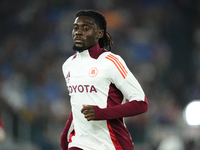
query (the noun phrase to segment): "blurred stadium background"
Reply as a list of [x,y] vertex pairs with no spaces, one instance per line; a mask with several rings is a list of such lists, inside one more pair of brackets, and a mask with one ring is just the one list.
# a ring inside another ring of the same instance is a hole
[[83,9],[94,9],[99,11],[105,15],[108,23],[108,31],[112,35],[114,43],[112,51],[122,56],[129,67],[141,84],[149,100],[149,111],[142,115],[126,118],[126,124],[132,136],[136,150],[200,150],[200,130],[199,126],[191,127],[184,122],[183,111],[186,105],[191,101],[196,99],[200,99],[200,1],[196,0],[0,0],[0,116],[3,120],[6,131],[6,139],[0,143],[1,150],[61,150],[59,145],[61,132],[68,118],[70,111],[70,107],[68,94],[61,68],[62,64],[69,56],[73,54],[71,32],[74,19],[77,11]]

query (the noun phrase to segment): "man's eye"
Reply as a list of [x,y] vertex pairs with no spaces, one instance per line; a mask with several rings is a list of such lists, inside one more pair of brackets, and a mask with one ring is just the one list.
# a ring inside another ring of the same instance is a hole
[[88,31],[90,29],[88,27],[84,27],[83,29],[84,31]]
[[78,27],[73,27],[73,30],[78,30]]

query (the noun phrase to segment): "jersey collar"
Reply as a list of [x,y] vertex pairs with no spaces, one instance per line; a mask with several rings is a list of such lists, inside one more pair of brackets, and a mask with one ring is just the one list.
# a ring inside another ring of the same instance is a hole
[[101,48],[100,47],[99,43],[94,46],[88,49],[89,54],[91,58],[97,59],[102,53],[106,52],[108,51]]

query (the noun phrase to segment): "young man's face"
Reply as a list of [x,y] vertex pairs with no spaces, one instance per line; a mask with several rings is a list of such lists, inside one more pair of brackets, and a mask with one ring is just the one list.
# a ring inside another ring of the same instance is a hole
[[86,16],[81,16],[76,18],[73,25],[72,36],[74,43],[73,49],[77,51],[82,52],[84,50],[88,49],[92,47],[98,43],[99,39],[103,37],[103,31],[99,29],[98,28],[96,24],[94,19],[90,17]]

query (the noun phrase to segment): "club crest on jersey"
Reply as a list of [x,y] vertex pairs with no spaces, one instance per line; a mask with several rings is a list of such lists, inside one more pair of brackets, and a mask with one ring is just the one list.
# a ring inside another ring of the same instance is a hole
[[68,84],[70,80],[70,71],[69,71],[66,77],[66,80]]
[[98,69],[95,67],[94,67],[90,69],[88,74],[89,74],[90,77],[95,77],[98,73]]

